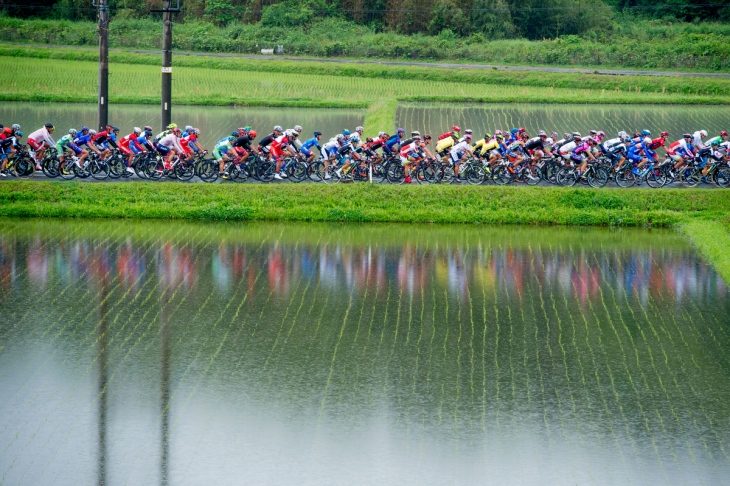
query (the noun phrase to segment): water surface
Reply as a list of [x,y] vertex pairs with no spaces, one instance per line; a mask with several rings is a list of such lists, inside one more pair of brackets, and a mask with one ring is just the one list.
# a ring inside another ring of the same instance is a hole
[[3,484],[362,484],[722,484],[730,473],[730,342],[728,286],[678,235],[672,231],[457,226],[248,224],[226,225],[148,222],[4,221],[0,225],[0,470]]

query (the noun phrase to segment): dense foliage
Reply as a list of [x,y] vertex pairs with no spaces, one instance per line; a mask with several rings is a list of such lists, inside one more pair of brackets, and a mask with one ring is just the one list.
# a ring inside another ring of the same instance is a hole
[[[590,32],[610,33],[615,27],[615,13],[623,20],[638,17],[663,19],[667,21],[722,20],[730,11],[725,0],[687,0],[669,5],[651,0],[492,0],[378,0],[367,2],[360,0],[182,0],[181,4],[182,12],[179,17],[184,21],[206,21],[220,27],[236,24],[259,24],[264,27],[305,28],[326,18],[338,18],[377,32],[467,37],[477,35],[489,40],[507,38],[547,39],[565,35],[584,35]],[[8,15],[23,18],[59,18],[73,20],[94,20],[96,13],[89,0],[32,0],[26,3],[15,0],[0,0],[0,6]],[[162,0],[109,0],[113,15],[119,18],[138,18],[151,16],[150,10],[161,8]]]

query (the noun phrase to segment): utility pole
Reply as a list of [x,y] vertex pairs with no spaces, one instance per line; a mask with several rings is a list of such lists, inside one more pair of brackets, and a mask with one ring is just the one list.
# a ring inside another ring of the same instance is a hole
[[98,0],[98,4],[92,4],[98,8],[99,51],[99,66],[98,89],[98,126],[101,131],[108,123],[108,37],[109,15],[108,0]]
[[171,0],[164,0],[163,5],[163,28],[162,51],[162,62],[161,109],[161,130],[165,130],[167,126],[171,123],[171,101],[172,79],[172,15]]

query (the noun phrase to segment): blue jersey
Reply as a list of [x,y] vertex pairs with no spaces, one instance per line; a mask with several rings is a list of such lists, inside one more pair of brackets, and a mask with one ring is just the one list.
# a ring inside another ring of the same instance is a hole
[[74,144],[78,146],[82,146],[84,145],[89,146],[89,143],[91,139],[91,135],[89,134],[84,135],[82,134],[83,135],[79,135],[73,140]]
[[319,144],[319,142],[316,137],[315,137],[306,141],[302,144],[302,148],[307,150],[308,152],[312,147],[316,147],[321,153],[321,147]]
[[396,135],[392,136],[387,140],[383,146],[384,150],[385,150],[390,153],[395,145],[400,145],[401,139],[399,135]]

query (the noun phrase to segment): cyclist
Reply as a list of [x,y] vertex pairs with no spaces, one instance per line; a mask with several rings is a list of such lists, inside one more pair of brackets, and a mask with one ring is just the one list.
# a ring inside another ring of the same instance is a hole
[[634,175],[640,175],[640,170],[648,161],[650,157],[655,159],[656,153],[647,147],[646,143],[642,140],[641,142],[632,145],[628,148],[627,157],[634,165],[634,167],[632,171]]
[[530,154],[532,154],[532,161],[535,162],[550,153],[549,149],[550,145],[548,136],[546,132],[540,129],[538,136],[527,140],[524,144],[523,148]]
[[[183,148],[188,156],[188,158],[192,158],[192,153],[205,152],[204,148],[200,144],[197,140],[200,133],[199,129],[189,126],[187,126],[180,143]],[[247,129],[244,133],[248,133]]]
[[582,143],[582,138],[580,132],[573,132],[572,136],[572,140],[568,141],[560,146],[558,150],[559,155],[565,159],[566,161],[569,160],[572,152],[578,145]]
[[454,166],[454,174],[452,182],[459,182],[459,166],[466,155],[473,156],[473,152],[471,150],[471,142],[472,136],[468,134],[464,136],[464,141],[453,146],[449,152],[451,161]]
[[[673,142],[667,149],[667,153],[674,162],[674,170],[678,170],[685,165],[685,160],[691,158],[695,158],[695,149],[693,145],[693,139],[692,134],[687,133],[683,135],[683,139]],[[673,172],[672,175],[674,177]]]
[[711,146],[716,140],[718,142],[718,146],[722,144],[726,141],[728,140],[728,132],[723,130],[719,134],[719,136],[714,137],[707,140],[706,143],[707,146]]
[[36,163],[36,170],[42,170],[39,164],[40,160],[42,160],[45,152],[48,148],[55,146],[55,142],[51,136],[54,130],[54,126],[50,123],[46,123],[43,127],[31,133],[28,137],[28,143],[32,150],[31,155]]
[[401,137],[405,134],[405,130],[402,128],[398,128],[397,133],[391,137],[387,140],[383,147],[384,152],[389,153],[387,154],[392,154],[395,149],[394,148],[397,144],[400,148],[401,141]]
[[224,179],[228,179],[228,174],[224,170],[227,161],[234,159],[235,150],[233,148],[233,144],[237,139],[232,135],[218,141],[214,147],[212,153],[216,161],[219,161],[219,176]]
[[142,136],[142,129],[138,127],[134,127],[132,133],[120,139],[119,146],[120,151],[127,156],[127,171],[131,173],[132,171],[131,167],[135,155],[142,152],[144,150],[138,141],[138,137]]
[[703,139],[707,138],[708,132],[705,130],[700,130],[692,133],[693,139],[693,145],[697,151],[699,151],[705,148],[705,143],[704,145]]
[[276,171],[275,178],[280,180],[289,176],[282,170],[283,160],[285,154],[296,155],[296,151],[293,145],[299,134],[294,130],[288,129],[271,143],[270,152],[276,163]]
[[151,141],[153,135],[153,131],[151,126],[145,126],[141,135],[137,137],[136,141],[144,150],[150,152],[154,152],[155,150],[154,146]]
[[411,183],[410,170],[411,162],[417,162],[420,158],[419,152],[420,144],[420,136],[417,131],[412,133],[412,138],[403,142],[400,147],[400,156],[401,162],[404,168],[405,176],[404,183]]
[[591,151],[591,150],[597,143],[596,139],[589,136],[575,147],[571,152],[570,159],[576,164],[580,164],[578,168],[578,176],[582,178],[587,168],[588,160],[592,161],[596,160]]
[[438,141],[440,141],[446,139],[447,137],[451,137],[454,141],[458,140],[460,137],[460,132],[461,130],[459,126],[455,125],[453,125],[451,131],[443,134],[438,137]]
[[258,133],[254,130],[249,128],[244,134],[236,138],[232,145],[238,154],[240,159],[244,159],[248,157],[251,153],[258,153],[258,148],[251,146]]
[[155,148],[163,156],[165,169],[169,170],[172,168],[171,163],[172,157],[176,154],[181,155],[185,152],[180,144],[180,140],[182,136],[181,130],[176,127],[170,131],[172,132],[160,139]]
[[63,164],[66,153],[74,153],[78,158],[76,163],[78,167],[82,167],[85,159],[88,155],[88,151],[79,147],[73,142],[77,135],[77,129],[71,128],[66,135],[60,138],[56,144],[56,150],[59,162]]
[[616,170],[620,169],[623,165],[626,159],[626,146],[624,143],[624,139],[621,135],[626,133],[624,132],[619,132],[619,137],[602,142],[598,146],[600,150],[606,157],[610,159]]
[[475,156],[482,158],[489,156],[488,163],[491,167],[500,158],[497,149],[499,145],[498,141],[487,132],[484,137],[472,145],[472,151]]
[[355,148],[351,142],[349,130],[343,130],[341,142],[341,146],[337,150],[336,155],[340,161],[344,161],[343,165],[335,171],[340,178],[343,171],[347,171],[351,164],[350,160],[351,158],[359,162],[363,159],[355,152]]
[[113,139],[114,127],[107,125],[104,130],[98,133],[91,138],[91,143],[97,147],[101,152],[102,159],[107,156],[112,152],[109,146],[114,148],[118,148],[115,141]]
[[6,133],[4,138],[0,139],[0,159],[2,163],[0,167],[0,176],[5,177],[7,176],[7,170],[8,157],[14,155],[21,147],[20,140],[24,134],[18,129],[12,129],[12,133],[8,137]]
[[313,134],[313,138],[309,139],[302,144],[300,151],[306,158],[307,162],[311,163],[315,159],[315,154],[312,149],[315,147],[319,150],[321,156],[323,154],[323,150],[319,143],[322,136],[322,133],[316,130]]
[[273,129],[272,133],[268,135],[259,141],[258,145],[259,151],[267,155],[269,154],[270,146],[275,139],[282,135],[283,129],[280,125],[275,125]]

